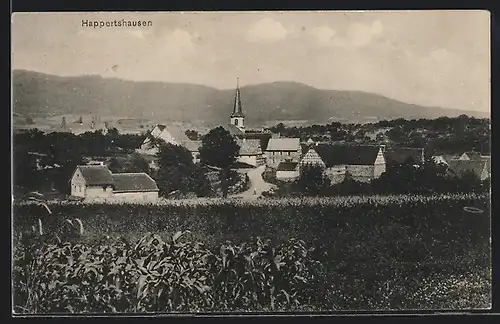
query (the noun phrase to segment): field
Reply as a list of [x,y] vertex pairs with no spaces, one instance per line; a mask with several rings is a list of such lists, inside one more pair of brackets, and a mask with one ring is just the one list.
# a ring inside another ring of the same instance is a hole
[[[49,217],[42,207],[28,204],[14,205],[14,237],[17,279],[15,301],[18,312],[89,312],[198,311],[341,310],[482,309],[491,307],[490,210],[489,196],[471,194],[467,195],[357,197],[326,198],[263,199],[250,202],[215,199],[197,200],[181,200],[154,205],[110,205],[67,203],[48,204],[53,213]],[[39,238],[31,257],[23,250],[19,233],[27,233],[39,216],[47,231],[57,232],[57,220],[80,219],[84,225],[82,233],[66,238],[60,233],[61,242]],[[32,268],[25,270],[26,258],[32,258]],[[79,301],[68,305],[68,296]],[[117,288],[115,280],[128,283]],[[464,207],[474,207],[473,212]],[[90,265],[90,270],[80,271]]]

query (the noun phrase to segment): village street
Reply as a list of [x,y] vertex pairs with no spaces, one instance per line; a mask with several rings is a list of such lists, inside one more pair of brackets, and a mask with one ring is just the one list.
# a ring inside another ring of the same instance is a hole
[[274,187],[275,185],[265,182],[263,178],[262,179],[262,174],[265,170],[265,166],[261,166],[250,170],[247,174],[249,178],[250,184],[249,189],[241,193],[230,196],[236,198],[251,199],[255,199],[262,195],[262,192],[267,191]]

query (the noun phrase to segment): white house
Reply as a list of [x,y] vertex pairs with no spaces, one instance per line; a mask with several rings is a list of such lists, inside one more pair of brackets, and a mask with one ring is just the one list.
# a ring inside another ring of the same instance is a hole
[[151,177],[145,173],[124,173],[112,174],[110,170],[105,166],[95,165],[79,165],[76,168],[70,180],[71,186],[71,196],[82,198],[88,201],[101,200],[103,201],[121,199],[128,201],[155,202],[158,198],[158,188],[155,181]]

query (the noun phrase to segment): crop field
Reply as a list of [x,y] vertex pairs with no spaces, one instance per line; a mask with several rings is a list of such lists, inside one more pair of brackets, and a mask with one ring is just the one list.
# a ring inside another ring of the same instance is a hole
[[[460,195],[266,199],[250,201],[213,199],[178,200],[152,205],[114,205],[70,203],[48,203],[52,215],[36,204],[14,204],[14,310],[19,313],[82,312],[199,312],[222,311],[309,311],[410,310],[485,309],[491,306],[490,204],[488,195],[464,194]],[[63,230],[68,221],[79,219],[83,225],[78,232]],[[43,225],[42,236],[37,228],[38,218]]]

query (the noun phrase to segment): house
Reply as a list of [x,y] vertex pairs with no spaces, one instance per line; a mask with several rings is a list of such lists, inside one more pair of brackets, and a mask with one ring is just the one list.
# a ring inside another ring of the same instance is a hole
[[184,142],[191,141],[181,128],[175,126],[171,126],[167,127],[166,125],[158,124],[148,133],[138,149],[136,151],[139,153],[149,155],[155,155],[158,151],[158,142],[162,139],[165,143],[169,143],[175,145],[180,145]]
[[387,166],[399,165],[405,163],[418,164],[422,164],[425,162],[424,149],[422,148],[393,147],[392,147],[384,150],[384,155],[386,162]]
[[264,164],[265,162],[263,155],[262,156],[261,141],[258,139],[248,139],[244,138],[239,140],[238,138],[237,143],[240,147],[239,154],[238,152],[237,162],[245,163],[256,167]]
[[471,151],[472,152],[467,152],[463,153],[459,158],[458,156],[458,160],[463,160],[478,161],[482,161],[483,159],[480,153]]
[[280,162],[277,168],[276,173],[276,179],[283,181],[292,181],[298,178],[300,174],[299,167],[299,163],[297,162],[285,161],[287,162]]
[[268,144],[266,150],[265,150],[266,162],[268,166],[275,168],[279,165],[280,162],[289,161],[294,161],[299,162],[301,157],[302,149],[299,138],[270,138]]
[[193,159],[193,162],[196,163],[200,162],[199,150],[202,145],[202,141],[196,140],[187,140],[189,141],[184,141],[180,144],[189,150],[192,155]]
[[356,181],[363,182],[367,182],[380,177],[380,175],[386,171],[386,162],[382,147],[378,146],[349,146],[326,144],[319,144],[310,148],[300,161],[301,168],[307,165],[318,165],[324,169],[326,174],[333,183],[341,183],[347,176]]
[[435,155],[431,157],[431,159],[435,164],[440,165],[444,165],[448,166],[451,160],[455,160],[459,158],[458,157],[454,155],[448,154],[444,154],[440,155]]
[[465,173],[470,172],[476,175],[480,180],[485,180],[491,177],[491,171],[488,166],[488,162],[484,160],[471,160],[457,159],[449,161],[449,169],[450,173],[458,177],[462,177]]
[[146,173],[118,173],[116,174],[112,174],[113,184],[113,191],[112,198],[123,200],[129,202],[154,202],[158,200],[158,194],[159,190],[154,180]]
[[91,201],[99,200],[104,201],[110,200],[115,201],[119,199],[129,202],[155,202],[158,198],[158,188],[155,181],[151,177],[145,173],[122,173],[112,174],[110,170],[105,166],[95,165],[79,165],[76,168],[70,180],[71,186],[71,196],[83,198],[84,200]]

